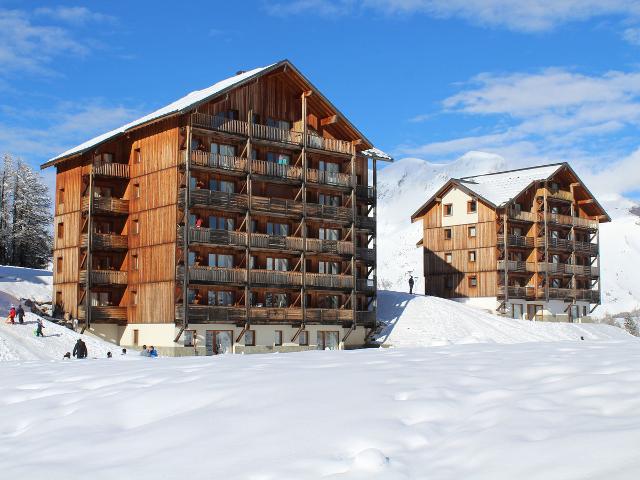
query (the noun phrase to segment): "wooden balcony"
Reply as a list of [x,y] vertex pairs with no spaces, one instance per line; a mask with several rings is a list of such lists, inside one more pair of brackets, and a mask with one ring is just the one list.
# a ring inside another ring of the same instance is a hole
[[498,260],[497,265],[497,269],[501,271],[507,268],[508,272],[515,272],[519,273],[524,272],[535,272],[535,263],[531,262],[521,261],[515,261],[511,260],[507,261],[503,260]]
[[353,276],[351,275],[330,274],[314,273],[310,273],[306,272],[305,277],[306,286],[309,288],[343,289],[353,289]]
[[588,219],[588,218],[575,217],[567,215],[558,214],[552,213],[547,213],[547,222],[549,223],[566,226],[572,226],[592,230],[596,230],[599,224],[597,220]]
[[250,321],[258,323],[279,322],[301,322],[303,317],[302,308],[290,307],[277,308],[275,307],[254,307],[256,306],[250,308]]
[[[211,153],[204,151],[192,151],[190,166],[196,168],[210,169],[216,171],[220,171],[226,173],[230,173],[243,174],[247,172],[247,159],[235,156],[222,155],[215,153]],[[186,150],[181,157],[181,163],[185,164]]]
[[574,244],[575,251],[581,253],[586,253],[592,256],[598,255],[599,249],[599,245],[595,243],[585,242],[580,242],[576,241]]
[[598,277],[600,273],[598,266],[580,265],[566,265],[568,271],[574,275],[581,276],[594,277]]
[[[534,244],[534,238],[530,237],[518,235],[507,235],[508,246],[515,247],[529,248],[533,248]],[[503,245],[505,242],[505,235],[498,235],[497,240],[498,244]]]
[[[122,286],[127,285],[127,280],[128,276],[126,271],[112,270],[91,270],[91,285],[115,285]],[[79,282],[82,284],[86,284],[87,278],[87,269],[79,271]]]
[[[111,197],[93,197],[93,213],[101,215],[128,215],[129,211],[129,202],[128,200]],[[83,212],[88,212],[90,204],[90,197],[85,195],[82,199],[81,206]]]
[[573,291],[575,300],[580,301],[587,301],[590,303],[600,303],[600,295],[597,290],[583,289],[577,289]]
[[537,271],[541,273],[547,273],[553,275],[566,275],[564,274],[572,275],[571,267],[573,266],[563,263],[554,263],[550,262],[548,263],[542,262],[537,263]]
[[361,216],[356,217],[356,226],[357,228],[371,231],[375,231],[376,227],[376,221],[375,217]]
[[374,293],[376,289],[376,279],[357,278],[356,281],[356,292]]
[[535,287],[525,287],[509,286],[506,290],[504,285],[498,285],[498,298],[505,298],[505,293],[508,293],[508,298],[519,299],[535,299]]
[[307,145],[309,148],[351,155],[354,153],[354,148],[351,142],[336,139],[326,138],[313,134],[307,134]]
[[356,249],[356,259],[369,263],[376,261],[376,250],[369,248],[362,248],[360,247]]
[[291,237],[272,235],[257,233],[252,233],[250,243],[253,248],[273,249],[278,250],[298,251],[302,251],[304,246],[304,239],[301,237]]
[[513,209],[509,209],[508,214],[509,219],[518,221],[529,222],[536,222],[538,216],[534,213],[526,211],[518,211]]
[[376,311],[356,311],[356,324],[361,325],[372,327],[376,325],[377,321],[376,315]]
[[[201,283],[242,284],[246,282],[246,269],[242,268],[226,268],[202,266],[189,266],[189,283]],[[179,266],[177,270],[177,279],[180,283],[183,280],[184,268],[183,266]]]
[[[197,305],[188,305],[189,323],[197,324],[200,323],[244,323],[246,320],[246,309],[242,306],[219,306]],[[184,321],[184,309],[182,305],[176,305],[175,310],[176,319],[180,321]]]
[[[90,320],[92,324],[117,324],[122,325],[127,323],[127,307],[123,306],[91,306],[91,318]],[[86,310],[84,305],[78,307],[78,320],[86,320]]]
[[252,136],[257,139],[260,139],[278,143],[283,143],[291,145],[302,145],[303,141],[303,133],[293,130],[288,130],[260,124],[251,124]]
[[347,207],[334,206],[308,203],[306,207],[307,216],[312,218],[328,220],[344,223],[351,223],[353,219],[353,212],[351,208]]
[[261,197],[253,196],[251,200],[251,207],[252,211],[260,213],[266,213],[274,215],[292,216],[299,217],[303,215],[303,203],[293,200],[274,198]]
[[[548,188],[546,190],[547,198],[565,201],[566,202],[573,202],[574,199],[572,193],[568,191],[557,189],[559,190],[555,190]],[[539,197],[545,196],[545,188],[538,188],[535,194]]]
[[108,177],[126,179],[130,178],[130,170],[128,164],[120,163],[105,163],[100,165],[94,164],[86,165],[82,167],[82,175],[88,175],[92,173],[96,176]]
[[[213,207],[224,210],[245,211],[248,205],[248,196],[244,194],[233,193],[213,191],[206,189],[195,189],[191,191],[191,206]],[[184,187],[181,191],[179,204],[180,203],[184,204]]]
[[[108,234],[94,233],[92,235],[92,250],[128,250],[128,239],[126,235]],[[81,234],[81,245],[84,249],[88,247],[88,234]]]
[[[243,232],[204,228],[191,226],[189,229],[189,242],[194,244],[240,246],[246,246],[247,242],[247,234]],[[178,227],[177,236],[179,245],[183,245],[184,231],[184,227]]]
[[223,132],[237,135],[246,136],[248,135],[248,123],[244,121],[228,119],[221,116],[205,114],[203,113],[192,113],[191,118],[193,127]]
[[307,308],[305,312],[306,320],[307,323],[329,323],[348,322],[353,321],[353,309],[331,309],[311,308]]
[[302,181],[303,168],[284,164],[279,164],[274,162],[259,160],[252,160],[251,164],[252,174],[281,179],[296,181]]
[[376,201],[376,193],[375,188],[370,186],[358,185],[356,188],[356,197],[360,199],[365,199],[368,201]]
[[[221,323],[244,324],[247,320],[245,306],[222,306],[188,305],[189,323],[193,324],[206,323]],[[303,322],[303,309],[298,307],[262,307],[252,306],[249,310],[249,322],[253,324],[282,323],[290,322],[295,323]],[[304,313],[306,324],[333,324],[353,321],[353,311],[349,309],[333,309],[307,308]],[[375,325],[375,311],[356,311],[358,324]],[[175,305],[175,316],[178,321],[184,321],[184,309],[182,305]]]
[[251,284],[270,286],[276,285],[287,286],[302,286],[302,272],[285,271],[265,270],[254,269],[250,271],[250,278]]
[[307,240],[307,251],[316,253],[320,253],[340,255],[353,255],[353,243],[351,242],[334,240],[325,240],[309,238]]
[[[575,291],[570,288],[558,288],[552,287],[548,289],[548,298],[553,299],[564,300],[569,301],[575,297]],[[546,293],[544,288],[542,288],[537,291],[537,298],[546,298]]]
[[[556,238],[548,237],[548,248],[554,250],[569,251],[573,250],[573,241],[568,239]],[[545,246],[545,237],[537,237],[536,240],[536,247],[541,248]]]
[[351,187],[353,183],[350,173],[348,174],[337,172],[331,172],[323,170],[311,169],[307,169],[307,182],[344,187]]

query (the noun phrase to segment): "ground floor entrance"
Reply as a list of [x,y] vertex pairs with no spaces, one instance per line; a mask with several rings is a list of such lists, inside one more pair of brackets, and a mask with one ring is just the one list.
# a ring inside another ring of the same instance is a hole
[[206,355],[215,355],[220,354],[233,353],[233,331],[229,330],[207,330],[205,339],[206,349]]

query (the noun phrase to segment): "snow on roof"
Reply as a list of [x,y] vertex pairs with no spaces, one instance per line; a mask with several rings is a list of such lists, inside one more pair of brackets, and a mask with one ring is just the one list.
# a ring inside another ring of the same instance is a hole
[[45,165],[65,157],[83,152],[133,128],[169,115],[179,112],[192,106],[269,68],[276,64],[264,67],[256,68],[220,81],[207,88],[189,93],[189,94],[149,114],[111,131],[105,133],[89,140],[50,159]]
[[497,206],[501,206],[515,197],[531,184],[532,182],[547,179],[558,171],[564,165],[564,163],[555,164],[494,173],[469,177],[464,177],[457,179],[460,184]]
[[370,157],[374,157],[380,160],[386,161],[393,162],[393,158],[378,148],[372,147],[371,149],[365,150],[361,152],[363,156]]

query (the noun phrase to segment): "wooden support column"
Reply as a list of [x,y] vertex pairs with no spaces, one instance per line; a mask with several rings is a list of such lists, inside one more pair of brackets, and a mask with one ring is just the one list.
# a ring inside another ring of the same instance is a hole
[[183,286],[183,306],[184,310],[183,319],[183,328],[186,329],[189,323],[188,295],[189,277],[189,232],[190,228],[189,221],[190,199],[191,195],[190,169],[192,134],[191,116],[189,116],[189,122],[187,126],[187,134],[185,154],[186,155],[185,164],[185,195],[184,218],[184,238],[183,261],[184,265]]
[[92,162],[89,177],[89,201],[87,227],[87,263],[86,267],[87,272],[85,290],[85,322],[83,330],[89,328],[91,324],[91,296],[90,292],[91,288],[92,256],[93,231],[93,217],[94,195],[94,166]]
[[352,238],[353,250],[351,260],[351,267],[353,279],[353,285],[351,301],[352,303],[352,312],[353,318],[352,329],[356,329],[357,309],[356,295],[357,287],[356,251],[357,249],[356,221],[357,215],[356,190],[357,179],[356,172],[356,151],[355,144],[352,144],[351,169],[351,185],[352,221]]
[[248,115],[248,119],[247,132],[248,136],[245,149],[247,156],[247,171],[246,180],[248,204],[245,219],[245,225],[247,236],[245,251],[246,263],[245,301],[245,330],[250,323],[251,301],[250,302],[251,290],[251,253],[252,229],[252,218],[251,214],[252,196],[252,150],[253,124],[253,110],[249,108]]
[[[373,197],[372,201],[374,207],[373,212],[375,220],[376,226],[377,228],[377,158],[373,156],[372,163],[372,177]],[[374,277],[375,287],[374,291],[373,300],[374,307],[377,311],[377,230],[373,232],[372,238],[374,258]],[[367,170],[368,168],[368,161],[367,163]],[[426,293],[426,286],[425,288],[425,295]],[[367,176],[368,178],[368,171]]]
[[[505,291],[504,301],[505,309],[506,310],[509,298],[509,294],[508,290],[509,282],[508,268],[509,262],[509,252],[508,245],[509,239],[508,210],[510,204],[508,204],[503,215],[503,236],[505,241],[504,248],[504,269]],[[525,297],[526,300],[526,294]]]
[[301,189],[303,208],[301,224],[303,239],[303,246],[301,254],[302,270],[301,300],[302,316],[302,323],[301,328],[294,338],[296,338],[299,333],[304,327],[306,323],[306,311],[307,307],[306,302],[306,262],[307,240],[307,226],[306,222],[307,214],[307,171],[308,167],[307,154],[308,135],[307,106],[307,97],[312,94],[310,90],[301,94],[302,130],[303,138],[301,155],[302,167],[302,184]]
[[544,232],[544,247],[545,269],[544,267],[545,275],[545,296],[547,305],[549,301],[549,269],[548,267],[549,259],[548,216],[548,205],[547,201],[548,187],[548,183],[545,179],[544,185],[543,210]]

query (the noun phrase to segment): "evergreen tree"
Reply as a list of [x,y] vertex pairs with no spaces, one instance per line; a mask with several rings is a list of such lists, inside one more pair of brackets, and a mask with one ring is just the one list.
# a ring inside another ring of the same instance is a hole
[[624,319],[624,327],[625,329],[628,333],[637,337],[640,336],[640,332],[638,326],[638,325],[630,313],[626,313]]
[[10,253],[11,239],[9,226],[11,225],[12,184],[15,177],[14,172],[14,160],[12,156],[8,154],[3,155],[2,173],[0,176],[0,263],[6,264],[10,262],[9,251]]

